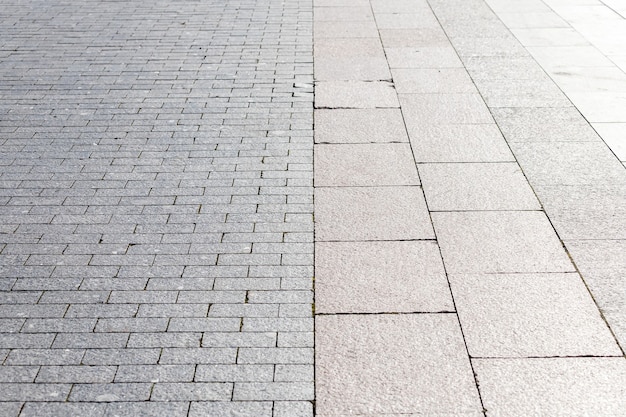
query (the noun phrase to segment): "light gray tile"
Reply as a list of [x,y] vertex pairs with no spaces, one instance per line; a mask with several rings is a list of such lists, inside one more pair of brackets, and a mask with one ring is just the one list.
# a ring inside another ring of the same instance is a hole
[[316,40],[330,38],[330,39],[341,38],[378,38],[379,36],[375,22],[371,20],[351,22],[341,21],[320,21],[314,20],[314,37]]
[[387,47],[385,50],[390,68],[464,68],[455,50],[450,46],[425,46],[427,47],[413,48],[409,47],[401,48],[393,48]]
[[392,84],[384,81],[371,82],[353,81],[323,81],[318,83],[316,89],[315,102],[316,108],[395,108],[399,107],[398,99]]
[[431,28],[403,29],[380,29],[380,36],[385,48],[415,48],[428,46],[431,47],[445,47],[451,45],[444,31],[439,27],[433,27]]
[[439,24],[436,18],[432,12],[428,11],[427,12],[415,13],[376,13],[376,21],[379,29],[408,29],[431,28],[440,28]]
[[464,350],[462,335],[455,316],[451,314],[427,315],[360,315],[318,316],[316,320],[316,370],[317,384],[316,407],[317,415],[325,417],[350,414],[373,415],[389,414],[394,415],[445,415],[480,416],[482,412],[468,358]]
[[618,416],[626,409],[626,361],[622,358],[530,358],[526,359],[478,359],[473,362],[485,408],[494,416],[513,416],[546,415],[562,417],[597,415]]
[[315,157],[314,172],[316,186],[373,186],[396,185],[419,185],[419,180],[411,149],[409,144],[350,144],[336,145],[324,144],[315,146]]
[[408,130],[413,151],[417,162],[493,162],[514,161],[514,157],[496,124],[486,124],[435,125],[411,125]]
[[430,239],[434,238],[432,227],[421,188],[417,187],[360,187],[320,188],[316,189],[316,241],[400,240],[417,239]]
[[512,28],[511,31],[522,44],[527,47],[542,46],[574,46],[589,45],[589,43],[579,32],[572,28],[566,27],[561,28]]
[[606,324],[601,317],[594,302],[579,275],[572,274],[532,274],[450,275],[451,286],[468,349],[472,357],[544,357],[567,356],[620,356],[621,352]]
[[349,7],[346,6],[342,7],[314,7],[314,11],[315,21],[318,22],[331,21],[336,22],[373,21],[373,15],[371,10],[371,6],[367,5]]
[[479,94],[400,94],[399,97],[402,105],[402,109],[409,132],[413,129],[418,128],[426,124],[470,124],[493,123],[493,119],[487,107]]
[[442,252],[444,261],[448,273],[489,273],[558,272],[573,272],[574,269],[544,212],[501,211],[503,212],[445,212],[431,213]]
[[316,313],[346,313],[423,312],[454,311],[454,309],[437,244],[433,242],[319,242],[316,246]]
[[430,93],[473,93],[477,92],[473,82],[464,68],[443,68],[441,69],[393,69],[392,73],[397,92],[401,94]]
[[594,123],[592,126],[598,133],[614,154],[622,161],[626,161],[626,123]]
[[516,163],[486,163],[480,164],[465,163],[461,164],[421,164],[419,168],[428,205],[430,211],[489,210],[539,210],[541,207],[520,168]]
[[400,109],[321,109],[315,111],[315,143],[374,143],[409,142]]

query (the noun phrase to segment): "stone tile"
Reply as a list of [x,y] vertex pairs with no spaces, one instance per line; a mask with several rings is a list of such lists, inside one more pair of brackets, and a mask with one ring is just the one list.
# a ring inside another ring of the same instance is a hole
[[593,93],[583,92],[570,92],[568,96],[590,123],[626,123],[626,93],[610,92],[597,92]]
[[520,168],[516,163],[484,163],[480,164],[470,163],[461,164],[420,164],[419,168],[429,209],[433,211],[486,210],[540,210],[541,207]]
[[357,315],[317,316],[316,321],[316,375],[317,379],[316,412],[321,417],[344,415],[449,415],[480,416],[482,411],[468,358],[465,353],[462,335],[455,316],[451,314],[425,315]]
[[330,38],[330,39],[341,38],[378,38],[379,36],[376,23],[372,20],[350,22],[342,21],[320,21],[314,20],[314,37],[316,40]]
[[397,108],[399,105],[396,93],[392,83],[382,81],[374,82],[344,81],[322,81],[317,84],[315,98],[315,102],[316,108]]
[[410,242],[321,242],[316,245],[316,312],[324,314],[343,313],[425,312],[453,311],[454,309],[438,247],[435,242]]
[[486,104],[491,108],[503,107],[508,108],[546,108],[571,107],[571,103],[562,91],[549,79],[546,77],[539,80],[476,80],[477,87],[484,98]]
[[354,187],[326,188],[316,188],[316,241],[404,240],[415,239],[430,239],[434,238],[432,227],[421,188],[417,187]]
[[497,125],[491,124],[433,125],[413,125],[409,127],[409,135],[416,162],[502,162],[515,160]]
[[439,28],[440,26],[436,18],[432,12],[422,12],[420,13],[415,13],[411,14],[407,13],[376,13],[376,21],[379,29],[408,29],[431,28]]
[[384,52],[380,38],[360,38],[356,39],[334,38],[328,38],[326,39],[321,39],[315,42],[314,58],[316,62],[321,59],[339,59],[348,57],[361,58],[375,58],[384,57]]
[[493,123],[493,119],[487,107],[479,94],[400,94],[399,97],[402,104],[402,108],[408,131],[427,124],[470,124]]
[[373,14],[369,5],[362,5],[364,6],[346,7],[314,7],[314,14],[316,23],[317,22],[331,21],[338,22],[373,21]]
[[438,46],[395,48],[387,47],[385,50],[390,68],[464,68],[455,50],[450,46],[444,47]]
[[327,57],[323,58],[319,58],[315,60],[315,76],[317,81],[366,81],[387,80],[391,78],[387,61],[384,56],[380,57],[360,57],[338,58]]
[[567,93],[574,92],[592,93],[601,92],[626,93],[626,75],[622,70],[615,66],[609,67],[581,67],[580,66],[563,68],[550,74],[554,81],[561,89]]
[[545,214],[541,212],[445,212],[431,213],[448,273],[500,273],[547,272],[574,272],[573,267]]
[[405,126],[401,111],[397,109],[321,109],[315,111],[315,143],[377,143],[408,142]]
[[602,66],[608,67],[613,66],[612,62],[596,48],[592,46],[559,46],[557,47],[531,47],[527,48],[531,54],[539,63],[539,64],[549,72],[558,71],[564,68],[575,66],[599,67]]
[[510,146],[529,180],[534,186],[541,185],[558,185],[562,186],[573,185],[622,184],[626,182],[626,173],[619,161],[603,142],[574,142],[532,143],[511,142]]
[[537,80],[546,77],[545,70],[531,57],[517,57],[513,58],[509,57],[479,56],[481,57],[469,57],[464,59],[463,63],[474,80],[484,79],[485,80]]
[[594,123],[592,126],[598,133],[614,154],[622,161],[626,161],[626,123]]
[[626,288],[623,284],[623,277],[626,272],[626,259],[623,255],[626,250],[626,240],[566,240],[565,244],[569,252],[580,271],[595,300],[608,322],[616,337],[622,346],[626,346]]
[[542,46],[578,46],[589,45],[589,42],[578,32],[574,28],[564,27],[562,28],[512,28],[511,31],[522,44],[527,47]]
[[434,27],[430,28],[406,29],[379,29],[381,39],[385,48],[408,48],[431,47],[448,47],[450,43],[444,31],[439,27]]
[[624,194],[625,184],[616,184],[589,186],[566,186],[550,185],[534,187],[537,194],[552,222],[562,239],[626,239],[626,225],[623,220],[626,215],[626,194]]
[[508,28],[567,28],[571,26],[556,13],[551,11],[545,11],[541,12],[527,12],[521,13],[517,12],[513,13],[498,13],[498,16]]
[[372,9],[376,15],[383,13],[392,13],[401,14],[414,13],[432,13],[429,9],[428,3],[421,1],[422,2],[402,0],[371,0]]
[[397,92],[401,94],[440,93],[473,93],[477,92],[473,82],[466,71],[461,68],[445,68],[441,69],[396,69],[392,70],[393,78]]
[[458,37],[454,39],[454,46],[460,57],[477,57],[492,56],[515,57],[526,57],[529,55],[527,50],[513,37]]
[[373,186],[396,185],[419,185],[420,183],[412,153],[409,144],[346,144],[336,145],[324,144],[315,146],[315,154],[314,173],[316,186]]
[[468,349],[472,357],[544,357],[567,356],[620,356],[621,352],[578,273],[564,274],[532,274],[450,275],[451,286]]
[[494,416],[519,416],[542,415],[560,417],[579,417],[595,415],[610,416],[620,416],[626,408],[626,361],[622,358],[528,358],[526,359],[476,359],[473,363],[485,408]]

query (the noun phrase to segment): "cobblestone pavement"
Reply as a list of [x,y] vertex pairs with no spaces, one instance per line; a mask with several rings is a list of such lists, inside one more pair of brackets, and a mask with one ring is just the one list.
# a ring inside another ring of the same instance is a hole
[[626,220],[626,9],[620,0],[261,0],[0,1],[0,413],[1,417],[207,416],[211,417],[588,416],[626,417]]
[[43,1],[1,2],[0,37],[0,330],[0,416],[16,416],[311,416],[313,395],[312,242],[312,8],[310,2],[269,0],[136,1]]

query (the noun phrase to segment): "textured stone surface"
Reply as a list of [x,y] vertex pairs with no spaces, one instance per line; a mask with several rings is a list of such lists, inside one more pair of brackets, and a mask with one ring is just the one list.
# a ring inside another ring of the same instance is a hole
[[317,109],[315,113],[315,143],[379,143],[408,142],[408,139],[401,111],[397,109]]
[[495,163],[472,164],[464,163],[462,164],[421,164],[419,167],[428,206],[431,211],[486,210],[539,210],[541,207],[517,163]]
[[404,94],[400,95],[400,99],[408,130],[427,124],[439,124],[443,125],[456,124],[470,124],[493,123],[493,118],[479,94]]
[[476,273],[573,272],[574,270],[553,229],[544,213],[540,212],[504,211],[500,212],[441,212],[432,214],[434,224],[448,273]]
[[398,100],[392,83],[385,81],[364,82],[362,81],[321,81],[316,84],[315,104],[316,108],[399,108]]
[[415,315],[317,316],[316,321],[316,340],[317,390],[316,413],[320,417],[356,414],[366,416],[388,415],[451,414],[474,416],[483,415],[468,358],[465,352],[460,329],[455,316],[451,314],[437,315]]
[[535,357],[576,356],[620,356],[621,352],[579,275],[573,274],[532,274],[450,275],[451,285],[470,355],[474,357]]
[[315,153],[314,178],[316,187],[327,186],[374,186],[397,185],[419,185],[420,183],[411,149],[408,144],[344,144],[340,145],[315,145]]
[[620,416],[626,406],[626,361],[622,358],[530,358],[526,359],[480,359],[473,361],[474,367],[481,390],[481,397],[489,416],[516,416],[540,414],[555,416],[584,416],[593,415]]
[[433,242],[321,242],[316,245],[316,312],[325,314],[332,313],[373,313],[454,311],[454,309],[437,244]]
[[358,187],[316,188],[316,241],[400,240],[417,239],[433,239],[434,235],[421,187]]

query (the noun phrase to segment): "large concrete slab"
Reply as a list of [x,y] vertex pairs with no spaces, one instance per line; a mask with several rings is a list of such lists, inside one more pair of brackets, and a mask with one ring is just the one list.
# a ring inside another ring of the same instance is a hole
[[477,91],[472,80],[465,69],[459,68],[425,69],[411,68],[413,69],[393,69],[392,73],[397,92],[401,94],[432,93],[473,93]]
[[421,187],[414,186],[406,187],[395,186],[391,187],[322,187],[316,189],[316,241],[402,240],[427,239],[433,239],[434,235]]
[[456,316],[452,314],[423,315],[356,315],[316,316],[316,412],[319,417],[358,415],[371,417],[383,415],[449,415],[482,416],[482,409]]
[[385,48],[386,55],[390,68],[415,68],[419,69],[428,68],[464,68],[454,49],[450,46],[429,46],[417,48],[411,47],[398,48],[394,47],[389,47]]
[[381,143],[408,142],[408,139],[401,111],[397,109],[317,109],[315,113],[315,143]]
[[376,81],[372,82],[358,81],[321,81],[316,85],[315,104],[316,108],[399,108],[399,103],[392,83],[385,81]]
[[478,359],[473,362],[487,416],[517,416],[546,415],[560,417],[608,416],[620,416],[626,408],[626,360],[622,358],[528,358],[524,359]]
[[439,164],[420,164],[419,168],[428,205],[430,211],[498,210],[538,210],[542,208],[517,163],[481,163]]
[[490,273],[557,272],[573,272],[574,269],[544,212],[512,211],[503,211],[499,212],[440,212],[431,214],[448,273]]
[[433,242],[389,241],[391,242],[319,242],[316,246],[316,312],[322,314],[351,313],[438,312],[455,310],[437,244]]
[[375,186],[398,185],[419,185],[420,183],[410,144],[349,144],[333,145],[327,144],[315,145],[314,176],[316,186]]
[[450,275],[451,286],[468,349],[472,357],[525,357],[590,356],[621,356],[621,352],[610,331],[600,315],[596,306],[580,276],[575,273],[565,274],[526,274]]
[[487,107],[479,94],[475,93],[467,94],[403,94],[399,95],[402,108],[406,123],[409,130],[417,128],[426,124],[470,124],[493,123],[493,119]]

